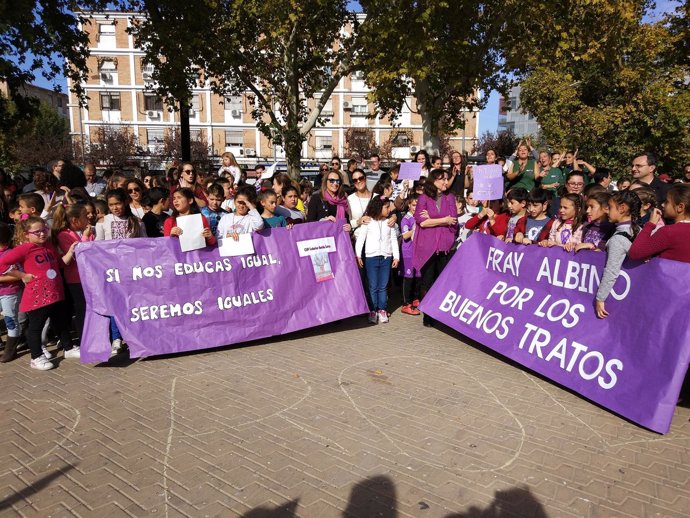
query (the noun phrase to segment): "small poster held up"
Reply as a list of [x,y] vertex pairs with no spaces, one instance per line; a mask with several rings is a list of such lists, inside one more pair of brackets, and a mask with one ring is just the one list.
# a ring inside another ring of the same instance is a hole
[[403,162],[400,166],[400,170],[398,178],[400,180],[408,180],[417,181],[420,179],[422,170],[422,164],[418,162]]
[[504,188],[504,181],[502,173],[502,166],[495,164],[493,165],[482,165],[473,167],[474,175],[474,181],[473,196],[476,200],[485,201],[498,200],[503,198]]
[[191,214],[184,216],[178,216],[176,219],[176,226],[182,229],[182,233],[179,237],[180,246],[182,251],[186,252],[194,250],[198,250],[206,247],[206,241],[203,235],[204,228],[203,223],[202,214]]

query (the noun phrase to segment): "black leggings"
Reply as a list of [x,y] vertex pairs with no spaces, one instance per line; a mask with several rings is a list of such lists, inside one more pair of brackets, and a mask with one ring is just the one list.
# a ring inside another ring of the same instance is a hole
[[81,341],[84,324],[86,307],[84,293],[80,283],[68,283],[67,286],[72,300],[75,318],[75,329]]
[[60,301],[55,303],[32,310],[27,312],[29,320],[27,335],[27,340],[32,359],[36,359],[43,354],[41,346],[41,332],[46,322],[50,317],[52,326],[61,341],[61,344],[64,350],[68,350],[72,348],[71,341],[70,323],[66,315],[64,301]]
[[[421,278],[414,276],[410,278],[404,277],[402,281],[403,305],[410,305],[413,301],[421,298],[420,294],[421,290]],[[413,275],[417,273],[414,270]]]
[[450,254],[441,252],[433,254],[421,269],[421,290],[422,298],[428,292],[432,285],[441,274],[450,259]]

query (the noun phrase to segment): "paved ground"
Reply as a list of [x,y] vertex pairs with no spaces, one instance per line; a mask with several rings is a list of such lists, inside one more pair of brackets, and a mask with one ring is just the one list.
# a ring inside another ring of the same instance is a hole
[[420,318],[395,314],[388,325],[370,327],[360,318],[274,340],[233,348],[132,362],[125,359],[94,367],[64,360],[55,371],[44,373],[29,370],[27,357],[0,367],[0,428],[3,445],[0,455],[0,516],[230,516],[283,518],[292,517],[530,517],[687,516],[690,511],[690,409],[677,408],[671,433],[664,437],[637,427],[473,345],[466,345],[453,331],[422,328]]

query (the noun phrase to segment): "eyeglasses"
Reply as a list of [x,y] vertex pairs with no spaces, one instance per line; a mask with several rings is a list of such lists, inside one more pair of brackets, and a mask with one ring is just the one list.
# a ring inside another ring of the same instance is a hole
[[584,183],[579,183],[567,182],[567,185],[573,187],[583,187],[584,185]]
[[331,162],[331,165],[334,166],[338,166],[341,164],[338,162]]
[[28,234],[35,235],[43,235],[47,234],[48,231],[44,228],[44,229],[33,231],[29,231],[25,232]]
[[353,177],[353,182],[360,182],[365,181],[365,177],[363,176],[359,176],[361,177]]
[[133,188],[135,189],[128,189],[128,193],[133,194],[131,193],[136,193],[141,192],[141,189],[137,188]]
[[340,184],[341,182],[341,180],[339,179],[330,179],[330,177],[327,181],[329,182],[327,183]]
[[183,170],[183,173],[193,174],[196,171],[194,170]]

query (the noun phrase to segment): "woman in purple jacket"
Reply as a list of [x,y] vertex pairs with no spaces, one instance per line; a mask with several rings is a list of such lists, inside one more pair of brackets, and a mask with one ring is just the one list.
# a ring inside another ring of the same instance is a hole
[[[424,187],[424,193],[420,196],[415,213],[415,219],[417,227],[413,242],[413,267],[421,272],[421,293],[423,298],[440,274],[450,258],[450,251],[455,239],[457,227],[457,212],[454,195],[448,193],[449,181],[448,172],[442,169],[435,169],[430,172]],[[423,324],[428,327],[433,325],[433,319],[424,313]]]

